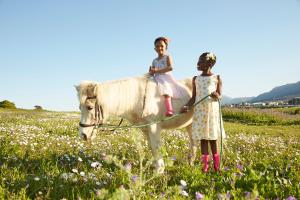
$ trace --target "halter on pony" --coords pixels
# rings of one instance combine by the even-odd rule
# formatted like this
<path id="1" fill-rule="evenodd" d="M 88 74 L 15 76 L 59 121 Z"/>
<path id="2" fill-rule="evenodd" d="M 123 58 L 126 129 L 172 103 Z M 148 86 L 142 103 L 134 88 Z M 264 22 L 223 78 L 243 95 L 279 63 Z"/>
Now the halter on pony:
<path id="1" fill-rule="evenodd" d="M 101 122 L 100 124 L 100 119 L 103 119 L 103 111 L 102 106 L 98 104 L 97 96 L 93 96 L 91 97 L 87 97 L 87 99 L 85 100 L 92 99 L 96 99 L 95 106 L 95 119 L 96 123 L 90 124 L 84 124 L 80 122 L 79 121 L 79 126 L 84 128 L 88 127 L 92 127 L 92 126 L 96 127 L 102 125 L 103 123 Z"/>

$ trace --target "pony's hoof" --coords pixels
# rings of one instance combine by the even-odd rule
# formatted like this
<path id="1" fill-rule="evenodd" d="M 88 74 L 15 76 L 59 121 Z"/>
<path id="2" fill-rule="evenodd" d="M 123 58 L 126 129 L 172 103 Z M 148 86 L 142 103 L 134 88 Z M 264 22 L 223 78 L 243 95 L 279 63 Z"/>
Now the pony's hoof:
<path id="1" fill-rule="evenodd" d="M 159 174 L 163 174 L 164 172 L 165 167 L 163 159 L 159 159 L 156 164 L 156 173 Z"/>

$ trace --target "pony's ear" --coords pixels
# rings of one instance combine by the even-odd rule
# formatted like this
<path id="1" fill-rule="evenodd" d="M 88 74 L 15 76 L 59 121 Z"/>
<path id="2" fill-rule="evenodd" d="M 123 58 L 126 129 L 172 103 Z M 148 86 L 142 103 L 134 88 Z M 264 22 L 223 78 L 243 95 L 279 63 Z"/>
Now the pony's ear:
<path id="1" fill-rule="evenodd" d="M 99 87 L 99 84 L 95 84 L 93 92 L 94 96 L 97 96 Z"/>
<path id="2" fill-rule="evenodd" d="M 80 86 L 74 85 L 74 86 L 77 91 L 78 93 L 80 89 Z"/>
<path id="3" fill-rule="evenodd" d="M 91 83 L 89 83 L 86 89 L 86 92 L 87 96 L 91 97 L 93 96 L 97 96 L 98 90 L 98 84 L 93 82 Z"/>

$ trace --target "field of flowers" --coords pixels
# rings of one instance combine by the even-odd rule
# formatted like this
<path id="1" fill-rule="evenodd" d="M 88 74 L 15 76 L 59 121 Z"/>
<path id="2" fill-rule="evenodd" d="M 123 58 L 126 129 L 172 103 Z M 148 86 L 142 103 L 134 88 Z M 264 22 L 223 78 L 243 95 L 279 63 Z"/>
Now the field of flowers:
<path id="1" fill-rule="evenodd" d="M 162 135 L 163 146 L 162 151 L 166 165 L 165 173 L 160 175 L 153 173 L 151 154 L 147 144 L 139 130 L 135 129 L 118 130 L 113 132 L 109 130 L 99 131 L 97 138 L 91 143 L 86 143 L 79 138 L 78 131 L 79 113 L 71 113 L 24 110 L 14 110 L 0 109 L 0 199 L 166 199 L 300 199 L 300 122 L 300 116 L 299 112 L 281 109 L 271 111 L 263 110 L 238 110 L 224 109 L 225 129 L 228 137 L 224 144 L 222 166 L 222 172 L 219 174 L 212 171 L 206 174 L 201 172 L 200 158 L 193 168 L 187 164 L 188 139 L 186 132 L 180 129 L 164 131 Z M 117 123 L 117 119 L 111 119 L 110 123 Z"/>

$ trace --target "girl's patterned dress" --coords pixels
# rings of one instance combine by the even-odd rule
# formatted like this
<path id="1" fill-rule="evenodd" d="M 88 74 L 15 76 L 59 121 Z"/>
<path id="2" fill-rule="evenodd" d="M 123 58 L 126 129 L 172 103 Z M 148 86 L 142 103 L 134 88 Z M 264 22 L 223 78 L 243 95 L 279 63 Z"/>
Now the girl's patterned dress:
<path id="1" fill-rule="evenodd" d="M 219 106 L 218 101 L 213 100 L 210 96 L 203 101 L 195 106 L 192 127 L 192 138 L 196 140 L 216 140 L 221 137 L 220 126 L 220 119 Z M 204 76 L 198 75 L 195 80 L 196 92 L 196 102 L 215 91 L 216 91 L 218 80 L 218 75 Z M 225 138 L 225 132 L 223 126 L 223 122 L 221 119 L 222 134 L 223 138 Z"/>
<path id="2" fill-rule="evenodd" d="M 158 73 L 154 75 L 154 78 L 158 85 L 159 89 L 161 95 L 167 95 L 173 98 L 179 98 L 187 94 L 184 88 L 176 81 L 171 72 L 165 72 L 167 73 L 162 73 L 158 74 Z M 157 58 L 153 60 L 152 65 L 152 66 L 156 67 L 160 69 L 166 67 L 167 65 L 167 59 L 168 55 L 166 55 L 161 58 Z"/>

